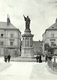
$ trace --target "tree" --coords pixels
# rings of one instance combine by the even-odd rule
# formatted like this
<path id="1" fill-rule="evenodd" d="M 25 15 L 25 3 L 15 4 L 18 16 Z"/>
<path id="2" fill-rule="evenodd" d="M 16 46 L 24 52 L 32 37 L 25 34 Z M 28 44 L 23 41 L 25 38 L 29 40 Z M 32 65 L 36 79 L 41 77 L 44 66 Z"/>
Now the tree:
<path id="1" fill-rule="evenodd" d="M 54 48 L 50 47 L 48 43 L 45 43 L 44 48 L 45 46 L 45 51 L 47 51 L 47 52 L 46 56 L 51 60 L 54 53 Z"/>
<path id="2" fill-rule="evenodd" d="M 45 43 L 44 46 L 45 51 L 47 51 L 49 48 L 49 44 L 47 43 Z"/>
<path id="3" fill-rule="evenodd" d="M 48 53 L 49 51 L 52 55 L 54 52 L 54 48 L 49 47 L 48 49 Z"/>

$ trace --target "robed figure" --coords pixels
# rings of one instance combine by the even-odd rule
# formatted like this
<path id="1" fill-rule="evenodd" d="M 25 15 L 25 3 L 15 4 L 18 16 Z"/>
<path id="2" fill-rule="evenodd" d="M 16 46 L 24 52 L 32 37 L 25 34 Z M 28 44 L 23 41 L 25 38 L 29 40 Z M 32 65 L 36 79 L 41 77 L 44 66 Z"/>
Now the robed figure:
<path id="1" fill-rule="evenodd" d="M 30 29 L 30 21 L 31 21 L 28 15 L 26 18 L 24 15 L 23 15 L 25 22 L 26 29 Z"/>

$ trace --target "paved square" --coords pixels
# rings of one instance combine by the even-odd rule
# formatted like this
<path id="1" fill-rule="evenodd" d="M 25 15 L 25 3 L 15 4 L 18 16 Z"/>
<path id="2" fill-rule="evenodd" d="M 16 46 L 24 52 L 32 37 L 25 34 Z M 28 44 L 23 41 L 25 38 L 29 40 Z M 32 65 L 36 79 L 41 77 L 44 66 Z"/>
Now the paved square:
<path id="1" fill-rule="evenodd" d="M 49 70 L 46 63 L 45 62 L 41 63 L 31 62 L 15 62 L 5 63 L 3 60 L 3 58 L 1 58 L 0 61 L 1 64 L 5 64 L 4 65 L 0 65 L 0 69 L 4 69 L 5 70 L 1 70 L 0 73 L 0 80 L 56 80 L 57 78 L 57 74 L 55 74 L 50 71 Z"/>

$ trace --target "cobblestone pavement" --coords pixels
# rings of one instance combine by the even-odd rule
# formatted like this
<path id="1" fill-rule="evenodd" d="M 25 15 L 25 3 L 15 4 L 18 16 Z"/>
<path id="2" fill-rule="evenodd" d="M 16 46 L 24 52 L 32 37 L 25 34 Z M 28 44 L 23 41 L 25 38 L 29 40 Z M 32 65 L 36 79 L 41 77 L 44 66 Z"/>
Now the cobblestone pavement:
<path id="1" fill-rule="evenodd" d="M 4 69 L 4 70 L 0 72 L 0 80 L 29 80 L 32 68 L 34 64 L 30 62 L 31 63 L 27 62 L 10 62 L 11 66 L 6 69 Z M 7 64 L 8 64 L 8 63 L 7 62 Z"/>
<path id="2" fill-rule="evenodd" d="M 40 63 L 33 65 L 32 73 L 31 71 L 31 73 L 30 80 L 56 80 L 57 78 L 57 74 L 52 71 L 47 65 L 48 64 L 44 62 L 42 63 L 38 64 Z"/>
<path id="3" fill-rule="evenodd" d="M 1 69 L 4 68 L 4 70 L 0 71 L 0 80 L 56 80 L 57 79 L 57 74 L 55 74 L 49 71 L 48 67 L 47 67 L 47 64 L 44 62 L 43 63 L 36 63 L 36 62 L 10 62 L 10 63 L 6 63 L 3 61 L 3 58 L 0 59 L 0 63 L 5 65 L 4 65 L 0 66 Z M 4 65 L 8 66 L 8 67 L 6 67 L 4 68 Z M 10 65 L 10 66 L 9 66 Z"/>

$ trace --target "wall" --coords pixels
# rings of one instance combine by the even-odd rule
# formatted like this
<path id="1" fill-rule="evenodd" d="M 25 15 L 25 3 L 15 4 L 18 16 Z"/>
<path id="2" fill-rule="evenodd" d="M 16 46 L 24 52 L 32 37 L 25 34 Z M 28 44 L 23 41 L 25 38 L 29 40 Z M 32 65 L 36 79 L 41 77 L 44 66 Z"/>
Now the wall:
<path id="1" fill-rule="evenodd" d="M 56 47 L 57 45 L 57 30 L 47 30 L 43 36 L 43 42 L 44 40 L 43 47 L 43 53 L 44 51 L 44 44 L 47 43 L 52 47 Z M 54 42 L 54 46 L 51 45 L 52 42 Z M 54 35 L 54 36 L 51 35 L 55 34 Z"/>
<path id="2" fill-rule="evenodd" d="M 8 49 L 8 53 L 10 51 L 11 54 L 12 52 L 11 56 L 13 54 L 14 55 L 15 48 L 16 49 L 18 53 L 16 54 L 20 55 L 20 45 L 21 39 L 20 40 L 21 36 L 21 35 L 19 31 L 20 30 L 9 30 L 11 29 L 7 30 L 8 29 L 4 30 L 5 29 L 1 30 L 0 28 L 0 55 L 5 55 L 3 54 L 7 52 L 4 52 L 7 50 L 4 50 L 5 48 Z M 13 45 L 10 45 L 11 40 L 13 43 Z M 1 45 L 1 41 L 3 41 L 3 45 Z M 13 37 L 10 36 L 10 34 L 13 34 Z M 1 37 L 1 34 L 3 34 L 3 37 Z M 10 48 L 14 48 L 14 49 L 10 49 Z M 8 48 L 9 46 L 9 50 Z"/>

